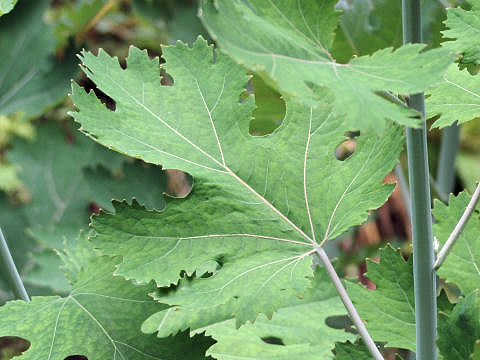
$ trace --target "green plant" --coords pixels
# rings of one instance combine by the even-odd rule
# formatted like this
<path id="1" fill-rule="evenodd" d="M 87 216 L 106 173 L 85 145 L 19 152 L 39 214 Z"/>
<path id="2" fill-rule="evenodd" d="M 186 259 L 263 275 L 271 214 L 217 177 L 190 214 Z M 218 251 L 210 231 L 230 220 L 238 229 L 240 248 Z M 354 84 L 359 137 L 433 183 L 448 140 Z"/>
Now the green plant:
<path id="1" fill-rule="evenodd" d="M 193 177 L 193 187 L 186 198 L 156 197 L 157 203 L 147 200 L 149 191 L 165 192 L 167 172 L 156 168 L 128 173 L 121 181 L 132 185 L 136 177 L 159 179 L 160 184 L 140 182 L 128 191 L 112 176 L 123 160 L 82 139 L 75 153 L 82 160 L 87 150 L 101 168 L 86 170 L 84 160 L 71 161 L 55 151 L 62 141 L 50 124 L 39 128 L 39 142 L 50 140 L 49 156 L 32 157 L 24 184 L 37 182 L 33 168 L 48 169 L 51 164 L 66 163 L 77 176 L 96 177 L 95 185 L 81 185 L 71 194 L 79 199 L 61 207 L 51 191 L 44 196 L 58 208 L 53 217 L 32 222 L 30 233 L 44 246 L 42 251 L 51 254 L 38 264 L 48 266 L 55 250 L 70 283 L 57 286 L 66 296 L 36 297 L 29 303 L 14 300 L 1 308 L 0 335 L 25 337 L 32 343 L 24 358 L 64 359 L 77 354 L 88 358 L 159 359 L 201 359 L 207 356 L 218 359 L 343 359 L 380 358 L 384 346 L 418 351 L 419 359 L 435 359 L 436 297 L 423 94 L 414 94 L 428 90 L 427 114 L 441 116 L 433 126 L 445 126 L 473 119 L 475 111 L 462 116 L 438 100 L 448 96 L 449 76 L 476 87 L 476 78 L 458 71 L 454 54 L 469 68 L 477 64 L 476 50 L 456 40 L 436 49 L 423 51 L 424 45 L 412 44 L 379 50 L 369 56 L 356 56 L 346 64 L 333 60 L 374 51 L 360 40 L 348 50 L 342 50 L 349 41 L 347 16 L 338 31 L 344 36 L 334 37 L 340 15 L 333 1 L 206 1 L 201 2 L 201 18 L 221 52 L 199 37 L 191 47 L 179 42 L 162 48 L 162 62 L 131 46 L 125 67 L 101 49 L 96 56 L 85 50 L 80 56 L 82 70 L 109 99 L 113 110 L 100 101 L 96 94 L 73 82 L 71 98 L 77 109 L 71 113 L 83 133 L 100 144 L 153 165 L 186 171 Z M 397 163 L 404 141 L 402 124 L 413 128 L 407 129 L 409 166 L 419 161 L 421 168 L 409 168 L 412 197 L 414 255 L 407 261 L 391 246 L 381 250 L 380 263 L 369 262 L 367 276 L 378 286 L 374 292 L 352 282 L 340 280 L 323 247 L 326 243 L 366 220 L 370 211 L 384 204 L 394 187 L 381 182 Z M 466 209 L 470 213 L 461 220 L 461 246 L 456 246 L 438 273 L 459 286 L 464 298 L 453 307 L 441 294 L 438 346 L 445 360 L 477 354 L 476 342 L 480 327 L 476 296 L 478 277 L 476 244 L 479 238 L 478 194 L 462 193 L 445 204 L 435 203 L 434 213 L 437 223 L 433 231 L 442 246 Z M 282 94 L 285 110 L 283 121 L 270 135 L 252 136 L 249 131 L 257 98 L 244 91 L 252 75 L 263 84 Z M 91 229 L 74 238 L 83 221 L 75 205 L 94 197 L 105 210 L 92 218 Z M 420 41 L 419 3 L 410 4 L 414 10 L 410 16 L 405 2 L 404 42 Z M 335 150 L 348 136 L 356 141 L 355 152 L 342 162 L 335 157 Z M 346 315 L 342 301 L 354 325 L 329 326 L 331 319 Z M 31 203 L 20 212 L 29 219 L 46 217 Z M 470 12 L 452 8 L 448 13 L 470 22 Z M 124 199 L 107 206 L 105 189 Z M 462 101 L 473 93 L 464 85 L 457 99 Z M 13 151 L 29 155 L 29 145 L 15 145 Z M 463 24 L 454 23 L 450 31 L 460 31 Z M 418 282 L 423 270 L 429 283 Z M 386 45 L 371 31 L 380 48 Z M 69 189 L 67 179 L 59 189 Z M 98 183 L 106 184 L 98 194 Z M 425 339 L 418 335 L 426 327 Z"/>

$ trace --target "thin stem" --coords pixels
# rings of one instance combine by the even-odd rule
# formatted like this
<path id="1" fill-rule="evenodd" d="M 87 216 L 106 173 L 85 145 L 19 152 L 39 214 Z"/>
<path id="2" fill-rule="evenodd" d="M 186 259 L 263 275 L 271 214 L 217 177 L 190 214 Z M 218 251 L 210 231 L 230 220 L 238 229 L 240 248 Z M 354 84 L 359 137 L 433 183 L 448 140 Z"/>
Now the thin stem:
<path id="1" fill-rule="evenodd" d="M 97 13 L 88 23 L 76 36 L 76 42 L 79 43 L 83 40 L 87 32 L 97 24 L 106 13 L 112 9 L 117 2 L 117 0 L 110 0 L 105 4 L 104 4 L 100 10 Z"/>
<path id="2" fill-rule="evenodd" d="M 413 251 L 413 265 L 416 325 L 416 354 L 418 359 L 425 360 L 437 360 L 436 340 L 437 322 L 436 283 L 436 275 L 433 269 L 434 256 L 432 222 L 428 159 L 426 132 L 426 125 L 424 121 L 420 129 L 407 128 L 407 148 L 410 190 L 411 198 L 411 216 Z M 421 0 L 402 0 L 403 43 L 422 43 Z M 408 102 L 411 107 L 419 111 L 425 119 L 425 111 L 424 94 L 420 93 L 411 95 Z"/>
<path id="3" fill-rule="evenodd" d="M 430 175 L 430 182 L 431 188 L 434 192 L 442 202 L 447 203 L 448 201 L 449 194 L 442 191 L 440 189 L 437 183 L 431 174 Z"/>
<path id="4" fill-rule="evenodd" d="M 403 101 L 399 98 L 390 92 L 388 91 L 379 91 L 378 94 L 380 96 L 398 105 L 405 106 L 403 107 L 408 107 L 408 105 Z"/>
<path id="5" fill-rule="evenodd" d="M 410 194 L 407 181 L 403 172 L 403 170 L 400 164 L 397 164 L 394 169 L 395 175 L 398 181 L 399 186 L 401 191 L 402 198 L 404 202 L 408 216 L 409 220 L 411 217 L 411 209 Z"/>
<path id="6" fill-rule="evenodd" d="M 453 191 L 455 176 L 455 164 L 459 146 L 460 138 L 460 128 L 456 123 L 446 128 L 443 131 L 441 143 L 439 160 L 437 169 L 436 184 L 441 194 L 446 194 L 446 202 L 448 202 L 448 195 Z"/>
<path id="7" fill-rule="evenodd" d="M 364 343 L 365 343 L 370 353 L 375 360 L 384 360 L 384 358 L 378 349 L 355 308 L 342 283 L 323 248 L 316 246 L 315 250 L 318 255 L 325 266 L 326 270 L 342 301 Z"/>
<path id="8" fill-rule="evenodd" d="M 473 213 L 479 201 L 480 197 L 480 183 L 479 183 L 470 201 L 460 219 L 444 245 L 440 251 L 438 255 L 437 259 L 434 265 L 434 269 L 438 270 L 445 260 L 465 227 L 469 219 Z"/>
<path id="9" fill-rule="evenodd" d="M 16 267 L 10 252 L 1 228 L 0 229 L 0 261 L 4 268 L 6 272 L 7 279 L 16 298 L 21 299 L 27 301 L 31 301 L 26 291 L 22 281 Z"/>

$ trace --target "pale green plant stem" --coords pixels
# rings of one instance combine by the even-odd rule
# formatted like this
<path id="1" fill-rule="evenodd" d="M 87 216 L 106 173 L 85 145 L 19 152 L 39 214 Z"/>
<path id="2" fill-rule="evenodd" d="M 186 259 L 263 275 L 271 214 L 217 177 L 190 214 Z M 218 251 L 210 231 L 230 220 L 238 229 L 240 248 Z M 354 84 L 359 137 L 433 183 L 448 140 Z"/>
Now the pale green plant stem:
<path id="1" fill-rule="evenodd" d="M 315 251 L 324 265 L 329 276 L 338 293 L 358 332 L 373 358 L 376 360 L 384 360 L 384 358 L 378 349 L 360 317 L 335 270 L 323 248 L 316 246 Z"/>
<path id="2" fill-rule="evenodd" d="M 401 191 L 401 195 L 405 205 L 409 220 L 411 217 L 411 211 L 410 194 L 407 181 L 406 180 L 403 170 L 400 164 L 397 164 L 394 169 L 395 176 L 397 177 L 398 183 Z"/>
<path id="3" fill-rule="evenodd" d="M 413 265 L 415 304 L 416 330 L 416 358 L 423 360 L 437 360 L 436 340 L 437 322 L 436 289 L 436 275 L 433 269 L 434 256 L 432 222 L 426 130 L 426 125 L 424 121 L 419 129 L 407 128 L 407 146 L 409 177 L 411 200 L 411 218 L 413 249 Z M 402 0 L 403 43 L 422 43 L 421 8 L 421 0 Z M 425 119 L 425 111 L 424 94 L 420 93 L 411 95 L 408 102 L 410 106 L 420 112 Z"/>
<path id="4" fill-rule="evenodd" d="M 6 273 L 5 275 L 9 283 L 14 294 L 17 299 L 21 299 L 27 301 L 31 301 L 26 291 L 22 281 L 16 267 L 10 252 L 1 228 L 0 229 L 0 260 L 3 267 Z"/>
<path id="5" fill-rule="evenodd" d="M 459 146 L 460 138 L 460 128 L 456 123 L 448 127 L 444 128 L 442 136 L 439 159 L 436 178 L 436 186 L 441 194 L 445 195 L 445 199 L 441 199 L 441 200 L 448 203 L 448 195 L 453 191 L 455 176 L 455 164 Z"/>
<path id="6" fill-rule="evenodd" d="M 469 219 L 473 213 L 480 199 L 480 182 L 477 186 L 475 191 L 470 201 L 456 226 L 445 243 L 441 250 L 439 251 L 438 256 L 434 265 L 434 269 L 437 270 L 443 263 L 447 257 L 450 251 L 459 237 L 466 225 Z"/>

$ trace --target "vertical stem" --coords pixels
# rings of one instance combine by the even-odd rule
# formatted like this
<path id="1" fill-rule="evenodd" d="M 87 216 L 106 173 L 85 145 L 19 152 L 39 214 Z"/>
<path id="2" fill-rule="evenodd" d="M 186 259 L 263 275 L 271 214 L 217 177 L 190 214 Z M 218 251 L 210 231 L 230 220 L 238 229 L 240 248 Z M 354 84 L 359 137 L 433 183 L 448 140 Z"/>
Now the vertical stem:
<path id="1" fill-rule="evenodd" d="M 437 314 L 436 303 L 436 279 L 435 272 L 432 268 L 434 260 L 430 189 L 426 132 L 426 123 L 419 129 L 407 128 L 407 146 L 411 204 L 411 214 L 413 249 L 415 305 L 416 323 L 416 340 L 417 360 L 437 360 L 436 337 Z M 403 39 L 404 44 L 413 42 L 418 43 L 422 42 L 421 15 L 421 0 L 402 0 Z M 425 113 L 424 94 L 411 94 L 409 101 L 409 105 L 420 112 L 425 119 Z"/>
<path id="2" fill-rule="evenodd" d="M 397 164 L 394 169 L 395 175 L 398 181 L 399 187 L 400 187 L 401 195 L 405 205 L 408 216 L 408 218 L 411 218 L 411 213 L 410 194 L 407 181 L 406 180 L 404 175 L 403 170 L 400 164 Z"/>
<path id="3" fill-rule="evenodd" d="M 27 293 L 17 270 L 2 231 L 0 227 L 0 262 L 3 266 L 6 272 L 7 279 L 13 291 L 16 298 L 21 299 L 26 301 L 30 301 L 29 297 Z"/>
<path id="4" fill-rule="evenodd" d="M 439 160 L 437 169 L 436 182 L 438 188 L 440 192 L 446 195 L 447 203 L 449 194 L 453 191 L 455 176 L 455 163 L 459 145 L 460 135 L 460 128 L 456 123 L 448 127 L 444 128 L 442 136 Z"/>

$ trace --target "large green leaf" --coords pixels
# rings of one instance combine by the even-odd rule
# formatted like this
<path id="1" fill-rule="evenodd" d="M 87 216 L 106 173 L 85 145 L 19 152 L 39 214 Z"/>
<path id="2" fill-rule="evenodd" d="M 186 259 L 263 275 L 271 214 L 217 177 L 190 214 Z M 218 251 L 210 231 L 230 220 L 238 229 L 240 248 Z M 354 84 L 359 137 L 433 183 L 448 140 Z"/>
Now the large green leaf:
<path id="1" fill-rule="evenodd" d="M 175 307 L 167 309 L 153 315 L 145 321 L 142 327 L 142 331 L 149 333 L 157 332 L 159 337 L 165 337 L 187 328 L 191 328 L 191 334 L 195 334 L 206 330 L 206 334 L 211 336 L 218 342 L 206 352 L 217 359 L 309 359 L 313 360 L 333 358 L 332 348 L 335 341 L 353 340 L 354 335 L 346 333 L 343 329 L 334 329 L 329 327 L 326 322 L 328 317 L 343 315 L 345 310 L 339 298 L 324 269 L 317 269 L 312 285 L 302 299 L 295 296 L 291 296 L 285 299 L 284 305 L 278 310 L 270 320 L 263 316 L 259 317 L 254 324 L 249 323 L 236 330 L 235 320 L 232 316 L 233 307 L 231 302 L 205 311 L 200 309 L 188 311 Z M 162 296 L 161 291 L 153 297 L 160 302 L 168 301 L 168 297 Z M 174 291 L 183 291 L 179 289 Z"/>
<path id="2" fill-rule="evenodd" d="M 460 71 L 456 65 L 452 64 L 444 76 L 444 81 L 438 84 L 428 91 L 429 96 L 426 100 L 427 117 L 431 117 L 440 114 L 440 119 L 436 120 L 432 126 L 442 128 L 451 125 L 456 121 L 460 124 L 468 121 L 480 116 L 480 77 L 470 75 L 467 70 Z"/>
<path id="3" fill-rule="evenodd" d="M 480 274 L 478 266 L 480 259 L 480 218 L 478 214 L 479 207 L 477 207 L 477 212 L 473 213 L 447 258 L 438 271 L 438 275 L 458 285 L 465 295 L 480 288 Z M 455 196 L 451 195 L 448 206 L 435 199 L 433 213 L 437 221 L 434 227 L 434 233 L 441 246 L 444 244 L 455 227 L 463 214 L 471 197 L 467 192 L 463 192 Z"/>
<path id="4" fill-rule="evenodd" d="M 22 301 L 13 301 L 0 308 L 0 336 L 17 336 L 27 339 L 31 344 L 30 349 L 23 354 L 20 359 L 42 359 L 61 360 L 74 355 L 82 355 L 90 359 L 185 359 L 204 359 L 204 352 L 212 342 L 200 336 L 190 339 L 187 334 L 181 334 L 171 338 L 161 339 L 140 333 L 140 327 L 143 320 L 154 312 L 161 310 L 164 306 L 151 300 L 146 294 L 152 287 L 148 285 L 144 286 L 135 286 L 123 279 L 111 275 L 116 265 L 121 259 L 115 258 L 100 257 L 91 261 L 86 269 L 78 274 L 78 280 L 68 297 L 34 297 L 30 303 Z"/>
<path id="5" fill-rule="evenodd" d="M 415 351 L 415 324 L 414 295 L 412 265 L 412 257 L 407 263 L 399 252 L 388 246 L 382 250 L 380 264 L 369 260 L 367 277 L 376 284 L 376 290 L 369 290 L 358 284 L 350 284 L 347 288 L 349 294 L 362 319 L 365 319 L 367 328 L 372 337 L 377 341 L 386 342 L 386 346 L 403 348 Z"/>
<path id="6" fill-rule="evenodd" d="M 437 344 L 444 360 L 470 359 L 474 351 L 475 342 L 480 339 L 480 314 L 477 301 L 478 292 L 474 292 L 458 302 L 450 314 L 439 313 L 438 336 Z"/>
<path id="7" fill-rule="evenodd" d="M 480 64 L 480 40 L 477 35 L 480 28 L 479 14 L 480 4 L 479 0 L 469 0 L 468 2 L 471 6 L 471 10 L 468 11 L 461 8 L 451 8 L 447 9 L 447 19 L 444 24 L 450 29 L 443 31 L 444 37 L 456 40 L 452 41 L 443 42 L 442 46 L 452 50 L 457 54 L 461 55 L 460 64 L 472 64 L 476 65 Z"/>
<path id="8" fill-rule="evenodd" d="M 47 26 L 43 21 L 43 16 L 46 8 L 50 2 L 49 0 L 39 0 L 37 1 L 22 1 L 16 6 L 14 11 L 7 15 L 0 18 L 0 55 L 0 107 L 0 115 L 9 114 L 20 111 L 28 118 L 42 114 L 46 107 L 54 105 L 66 95 L 69 81 L 76 71 L 74 55 L 69 53 L 61 64 L 53 56 L 55 44 L 51 26 Z"/>
<path id="9" fill-rule="evenodd" d="M 378 92 L 384 90 L 405 94 L 423 91 L 430 85 L 440 81 L 442 74 L 453 59 L 448 50 L 437 49 L 419 54 L 424 45 L 407 45 L 393 52 L 391 48 L 380 50 L 372 55 L 353 59 L 349 64 L 340 64 L 335 61 L 328 50 L 332 40 L 331 32 L 336 25 L 335 14 L 332 1 L 313 2 L 301 1 L 293 2 L 288 0 L 278 1 L 251 0 L 248 6 L 243 0 L 202 0 L 202 18 L 211 35 L 225 52 L 238 61 L 278 86 L 283 93 L 309 105 L 317 104 L 319 98 L 311 85 L 324 86 L 335 94 L 334 109 L 335 114 L 345 114 L 346 120 L 352 128 L 370 128 L 380 132 L 384 127 L 386 118 L 410 126 L 418 125 L 419 121 L 413 111 L 389 102 L 378 96 Z"/>
<path id="10" fill-rule="evenodd" d="M 123 255 L 125 261 L 118 266 L 117 274 L 144 283 L 154 279 L 159 287 L 176 284 L 183 273 L 191 274 L 208 263 L 217 262 L 221 267 L 214 276 L 193 283 L 171 299 L 172 304 L 193 308 L 216 306 L 234 298 L 238 323 L 253 319 L 261 311 L 269 317 L 282 302 L 283 289 L 291 289 L 296 293 L 304 292 L 312 273 L 309 256 L 322 241 L 332 239 L 367 218 L 369 209 L 377 208 L 388 198 L 393 186 L 380 184 L 394 165 L 403 143 L 401 129 L 391 126 L 381 139 L 374 134 L 360 135 L 355 153 L 343 163 L 334 157 L 335 148 L 343 141 L 349 128 L 327 104 L 315 109 L 290 101 L 286 102 L 286 116 L 280 128 L 269 136 L 253 137 L 248 132 L 253 106 L 252 97 L 239 104 L 239 98 L 248 79 L 244 69 L 220 53 L 214 57 L 214 50 L 200 38 L 191 49 L 180 43 L 163 49 L 167 71 L 174 79 L 174 86 L 160 86 L 158 59 L 150 60 L 145 52 L 131 47 L 125 70 L 102 50 L 97 56 L 84 52 L 82 58 L 84 69 L 97 86 L 116 102 L 116 112 L 108 110 L 95 96 L 74 85 L 72 99 L 80 111 L 71 114 L 82 124 L 81 129 L 101 143 L 149 162 L 187 171 L 193 175 L 195 182 L 193 192 L 187 201 L 167 200 L 167 208 L 162 213 L 147 211 L 136 204 L 115 203 L 115 215 L 103 214 L 92 221 L 99 236 L 93 240 L 102 253 Z"/>

